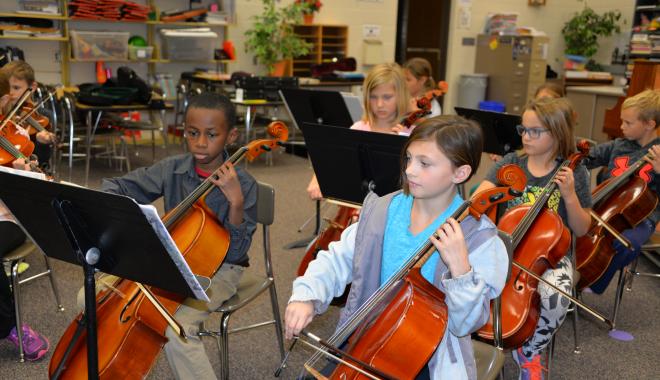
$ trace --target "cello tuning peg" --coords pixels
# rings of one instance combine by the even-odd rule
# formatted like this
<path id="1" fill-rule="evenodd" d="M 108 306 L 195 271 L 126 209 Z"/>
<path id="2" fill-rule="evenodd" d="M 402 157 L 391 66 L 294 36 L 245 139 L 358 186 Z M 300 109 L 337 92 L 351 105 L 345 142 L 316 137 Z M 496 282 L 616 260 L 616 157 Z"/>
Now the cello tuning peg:
<path id="1" fill-rule="evenodd" d="M 270 146 L 266 145 L 262 145 L 261 148 L 265 151 L 270 152 L 272 150 Z"/>

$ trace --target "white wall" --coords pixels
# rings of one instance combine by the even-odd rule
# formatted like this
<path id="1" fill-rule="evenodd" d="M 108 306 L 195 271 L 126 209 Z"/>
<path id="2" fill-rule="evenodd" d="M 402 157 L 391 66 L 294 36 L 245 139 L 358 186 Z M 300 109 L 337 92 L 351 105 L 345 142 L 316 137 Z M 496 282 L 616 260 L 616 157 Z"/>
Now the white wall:
<path id="1" fill-rule="evenodd" d="M 464 0 L 453 0 L 451 14 L 446 80 L 450 83 L 450 93 L 445 97 L 443 110 L 453 113 L 453 108 L 458 98 L 458 85 L 461 74 L 474 73 L 474 64 L 476 52 L 476 46 L 462 46 L 462 39 L 466 37 L 475 37 L 483 30 L 487 14 L 493 12 L 518 12 L 518 26 L 532 26 L 548 35 L 550 40 L 548 63 L 555 71 L 561 72 L 564 44 L 561 30 L 567 21 L 584 8 L 585 2 L 578 0 L 547 0 L 547 6 L 534 7 L 528 6 L 526 0 L 471 0 L 471 25 L 469 29 L 458 29 L 459 13 L 458 4 L 467 2 Z M 619 46 L 622 51 L 630 37 L 630 25 L 634 10 L 634 0 L 592 0 L 587 4 L 599 14 L 612 10 L 620 10 L 622 14 L 622 31 L 619 35 L 600 40 L 600 51 L 593 57 L 598 63 L 609 64 L 611 55 L 614 47 Z"/>

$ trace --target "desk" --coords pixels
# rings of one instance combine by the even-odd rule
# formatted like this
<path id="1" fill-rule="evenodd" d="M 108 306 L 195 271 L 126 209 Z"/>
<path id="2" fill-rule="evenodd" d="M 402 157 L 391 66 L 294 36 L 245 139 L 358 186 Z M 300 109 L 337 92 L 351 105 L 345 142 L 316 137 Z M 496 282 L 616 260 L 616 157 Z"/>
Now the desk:
<path id="1" fill-rule="evenodd" d="M 149 111 L 150 117 L 152 124 L 152 128 L 142 128 L 152 131 L 152 152 L 155 160 L 155 143 L 153 134 L 155 130 L 160 130 L 167 150 L 167 131 L 164 127 L 163 118 L 164 111 L 174 108 L 171 104 L 166 104 L 164 108 L 152 108 L 147 105 L 142 104 L 126 105 L 102 106 L 93 106 L 80 103 L 77 100 L 75 104 L 76 109 L 86 112 L 85 161 L 86 161 L 85 172 L 85 186 L 88 186 L 88 181 L 90 165 L 91 145 L 103 112 L 118 112 L 141 111 Z M 93 121 L 93 112 L 98 112 L 95 121 Z"/>
<path id="2" fill-rule="evenodd" d="M 242 106 L 246 108 L 245 117 L 245 143 L 247 144 L 250 140 L 250 131 L 252 127 L 257 113 L 257 109 L 260 107 L 266 108 L 271 107 L 276 109 L 284 103 L 280 100 L 276 101 L 258 100 L 260 99 L 238 101 L 231 99 L 232 103 L 236 106 Z"/>
<path id="3" fill-rule="evenodd" d="M 566 89 L 566 95 L 573 105 L 578 117 L 575 135 L 581 137 L 585 137 L 600 143 L 608 141 L 608 137 L 603 131 L 605 111 L 614 107 L 621 96 L 625 96 L 623 88 L 614 86 L 568 86 Z"/>

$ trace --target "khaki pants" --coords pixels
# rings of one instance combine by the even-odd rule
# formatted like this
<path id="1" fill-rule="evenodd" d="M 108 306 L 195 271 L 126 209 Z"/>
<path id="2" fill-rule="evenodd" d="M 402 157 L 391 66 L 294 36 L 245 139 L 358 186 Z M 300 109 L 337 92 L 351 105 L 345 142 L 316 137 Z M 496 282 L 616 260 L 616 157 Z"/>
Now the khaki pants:
<path id="1" fill-rule="evenodd" d="M 197 333 L 201 323 L 206 321 L 212 313 L 236 293 L 238 284 L 244 269 L 243 267 L 229 264 L 223 264 L 212 280 L 207 294 L 211 302 L 207 303 L 189 298 L 183 303 L 174 315 L 175 319 L 181 324 L 188 336 L 188 340 L 183 340 L 169 327 L 166 332 L 166 336 L 169 340 L 165 347 L 165 352 L 171 368 L 176 378 L 182 380 L 194 379 L 199 380 L 217 378 L 205 351 L 204 345 Z"/>
<path id="2" fill-rule="evenodd" d="M 201 322 L 205 322 L 213 312 L 236 293 L 238 284 L 245 267 L 228 264 L 223 264 L 211 281 L 211 285 L 206 292 L 211 302 L 208 303 L 190 298 L 186 299 L 173 316 L 181 324 L 189 338 L 183 341 L 169 326 L 166 332 L 166 336 L 169 340 L 164 349 L 172 371 L 177 379 L 183 380 L 194 379 L 198 380 L 211 379 L 217 379 L 205 351 L 204 345 L 197 333 Z M 104 275 L 104 281 L 96 281 L 96 293 L 105 288 L 103 282 L 114 283 L 117 277 L 109 275 Z M 79 290 L 77 302 L 80 308 L 84 310 L 84 288 Z"/>

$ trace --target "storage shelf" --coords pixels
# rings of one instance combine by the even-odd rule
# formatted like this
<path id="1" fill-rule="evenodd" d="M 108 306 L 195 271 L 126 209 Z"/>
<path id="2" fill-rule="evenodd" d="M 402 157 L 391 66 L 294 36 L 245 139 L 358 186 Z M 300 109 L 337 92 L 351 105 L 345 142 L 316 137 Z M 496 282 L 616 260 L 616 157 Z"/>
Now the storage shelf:
<path id="1" fill-rule="evenodd" d="M 10 36 L 0 35 L 0 39 L 26 40 L 41 41 L 67 41 L 68 37 L 46 37 L 24 36 Z"/>
<path id="2" fill-rule="evenodd" d="M 52 15 L 33 13 L 22 13 L 4 12 L 0 12 L 0 17 L 4 17 L 27 18 L 39 19 L 60 20 L 67 20 L 68 17 L 61 15 Z"/>

